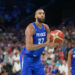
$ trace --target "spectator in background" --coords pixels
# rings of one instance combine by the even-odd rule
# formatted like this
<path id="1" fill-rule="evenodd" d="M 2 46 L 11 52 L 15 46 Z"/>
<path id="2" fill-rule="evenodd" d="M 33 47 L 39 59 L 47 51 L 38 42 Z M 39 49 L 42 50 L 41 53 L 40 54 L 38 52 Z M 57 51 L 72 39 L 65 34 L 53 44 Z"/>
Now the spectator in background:
<path id="1" fill-rule="evenodd" d="M 3 63 L 3 52 L 0 48 L 0 63 Z"/>
<path id="2" fill-rule="evenodd" d="M 72 38 L 75 38 L 75 28 L 73 26 L 72 31 Z"/>
<path id="3" fill-rule="evenodd" d="M 64 54 L 61 48 L 59 48 L 59 52 L 58 53 L 61 60 L 64 60 Z"/>
<path id="4" fill-rule="evenodd" d="M 71 42 L 72 41 L 68 42 L 67 50 L 69 53 L 69 51 L 72 47 Z"/>
<path id="5" fill-rule="evenodd" d="M 1 75 L 8 75 L 8 73 L 5 68 L 4 66 L 2 69 L 2 71 L 3 71 Z"/>
<path id="6" fill-rule="evenodd" d="M 50 75 L 51 68 L 50 68 L 49 64 L 46 64 L 45 67 L 45 75 Z"/>
<path id="7" fill-rule="evenodd" d="M 53 75 L 59 75 L 60 74 L 58 68 L 58 66 L 56 66 L 54 61 L 52 61 L 52 65 L 50 66 L 51 70 L 50 74 Z"/>
<path id="8" fill-rule="evenodd" d="M 63 64 L 63 75 L 68 75 L 68 66 L 66 61 L 64 59 Z"/>
<path id="9" fill-rule="evenodd" d="M 13 53 L 14 54 L 12 58 L 13 58 L 13 63 L 14 63 L 13 65 L 13 69 L 12 70 L 14 74 L 18 75 L 21 69 L 20 66 L 20 56 L 19 52 L 17 48 L 14 48 Z"/>
<path id="10" fill-rule="evenodd" d="M 17 50 L 13 53 L 13 58 L 12 56 L 13 59 L 14 64 L 15 63 L 20 60 L 20 58 L 19 51 Z"/>
<path id="11" fill-rule="evenodd" d="M 9 58 L 8 56 L 9 62 L 9 63 L 12 67 L 13 63 L 13 54 L 10 50 L 9 54 Z"/>
<path id="12" fill-rule="evenodd" d="M 0 62 L 0 75 L 2 72 L 2 64 Z"/>
<path id="13" fill-rule="evenodd" d="M 62 46 L 63 53 L 64 51 L 65 53 L 65 51 L 67 47 L 67 43 L 65 41 Z"/>
<path id="14" fill-rule="evenodd" d="M 55 66 L 56 64 L 59 68 L 60 65 L 60 61 L 61 61 L 58 55 L 55 59 L 55 63 L 56 61 Z"/>
<path id="15" fill-rule="evenodd" d="M 4 58 L 3 63 L 5 64 L 9 63 L 9 53 L 7 52 L 5 53 L 4 54 Z"/>
<path id="16" fill-rule="evenodd" d="M 68 75 L 68 69 L 67 62 L 64 60 L 60 62 L 61 64 L 59 67 L 60 75 Z"/>

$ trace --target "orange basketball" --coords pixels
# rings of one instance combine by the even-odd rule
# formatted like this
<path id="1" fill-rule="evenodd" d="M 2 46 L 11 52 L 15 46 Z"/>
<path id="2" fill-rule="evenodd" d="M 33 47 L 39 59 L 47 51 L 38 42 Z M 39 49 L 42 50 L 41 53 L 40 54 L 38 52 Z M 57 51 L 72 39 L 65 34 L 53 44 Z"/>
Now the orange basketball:
<path id="1" fill-rule="evenodd" d="M 51 31 L 50 36 L 50 41 L 52 42 L 59 43 L 64 41 L 64 35 L 62 31 L 58 30 L 53 30 L 55 31 Z"/>

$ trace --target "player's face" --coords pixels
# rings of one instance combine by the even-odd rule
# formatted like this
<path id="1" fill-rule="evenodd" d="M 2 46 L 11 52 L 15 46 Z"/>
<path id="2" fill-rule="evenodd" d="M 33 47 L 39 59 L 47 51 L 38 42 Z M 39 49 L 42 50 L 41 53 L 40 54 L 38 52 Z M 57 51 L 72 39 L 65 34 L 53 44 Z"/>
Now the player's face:
<path id="1" fill-rule="evenodd" d="M 38 22 L 43 23 L 45 20 L 45 14 L 44 10 L 38 10 L 37 12 L 36 10 L 35 18 L 36 18 Z"/>

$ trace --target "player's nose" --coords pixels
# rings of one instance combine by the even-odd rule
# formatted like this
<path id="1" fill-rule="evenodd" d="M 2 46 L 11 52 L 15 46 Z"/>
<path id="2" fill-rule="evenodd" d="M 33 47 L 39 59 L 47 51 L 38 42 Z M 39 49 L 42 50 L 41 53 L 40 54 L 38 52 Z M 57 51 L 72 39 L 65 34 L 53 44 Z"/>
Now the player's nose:
<path id="1" fill-rule="evenodd" d="M 41 17 L 44 18 L 46 16 L 42 14 Z"/>
<path id="2" fill-rule="evenodd" d="M 41 18 L 45 18 L 45 16 L 41 16 Z"/>

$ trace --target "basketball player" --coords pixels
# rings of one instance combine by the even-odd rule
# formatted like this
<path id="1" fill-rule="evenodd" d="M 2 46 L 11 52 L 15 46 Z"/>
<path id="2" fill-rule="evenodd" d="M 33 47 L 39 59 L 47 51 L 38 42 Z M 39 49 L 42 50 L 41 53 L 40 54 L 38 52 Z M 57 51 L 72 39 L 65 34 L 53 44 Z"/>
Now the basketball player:
<path id="1" fill-rule="evenodd" d="M 69 51 L 68 56 L 68 75 L 75 75 L 75 38 L 73 38 L 72 41 L 72 46 L 73 48 Z"/>
<path id="2" fill-rule="evenodd" d="M 30 23 L 27 27 L 25 31 L 25 38 L 26 44 L 22 51 L 20 56 L 21 70 L 21 75 L 45 75 L 43 66 L 41 60 L 41 55 L 45 47 L 45 46 L 49 46 L 50 44 L 50 47 L 55 47 L 59 44 L 56 44 L 50 43 L 50 30 L 48 26 L 49 25 L 47 25 L 43 23 L 45 20 L 45 13 L 43 9 L 38 9 L 37 11 L 36 9 L 35 16 L 36 21 L 32 23 Z"/>

